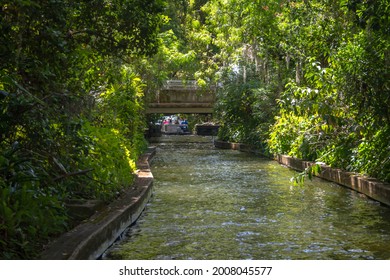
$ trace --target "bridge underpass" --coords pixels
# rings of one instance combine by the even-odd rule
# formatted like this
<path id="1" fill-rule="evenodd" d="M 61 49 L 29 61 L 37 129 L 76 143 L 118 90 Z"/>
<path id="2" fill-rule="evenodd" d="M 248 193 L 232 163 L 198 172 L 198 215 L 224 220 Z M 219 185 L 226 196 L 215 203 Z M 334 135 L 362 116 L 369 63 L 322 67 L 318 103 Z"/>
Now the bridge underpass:
<path id="1" fill-rule="evenodd" d="M 147 114 L 155 113 L 168 114 L 209 114 L 213 113 L 213 108 L 215 101 L 215 89 L 206 90 L 199 87 L 195 81 L 168 80 L 164 86 L 156 94 L 154 100 L 148 104 L 146 111 Z"/>

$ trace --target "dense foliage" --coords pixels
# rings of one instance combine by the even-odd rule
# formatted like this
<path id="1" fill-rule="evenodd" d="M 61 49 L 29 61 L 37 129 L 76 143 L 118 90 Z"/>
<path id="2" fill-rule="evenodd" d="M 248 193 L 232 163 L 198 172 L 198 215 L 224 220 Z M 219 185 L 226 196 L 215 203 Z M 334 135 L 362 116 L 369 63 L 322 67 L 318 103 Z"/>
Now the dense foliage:
<path id="1" fill-rule="evenodd" d="M 210 83 L 220 84 L 216 110 L 218 119 L 222 125 L 219 136 L 224 140 L 245 142 L 262 148 L 272 154 L 282 153 L 308 160 L 321 161 L 333 166 L 390 181 L 390 119 L 389 115 L 390 101 L 389 71 L 390 63 L 390 4 L 388 0 L 340 0 L 336 1 L 324 0 L 307 1 L 261 0 L 257 1 L 237 0 L 231 1 L 212 0 L 208 1 L 192 1 L 192 24 L 187 24 L 192 33 L 190 40 L 196 51 L 200 67 L 196 77 Z"/>
<path id="2" fill-rule="evenodd" d="M 52 0 L 10 1 L 0 0 L 0 11 L 0 124 L 0 258 L 35 258 L 49 238 L 62 232 L 69 223 L 64 203 L 69 199 L 82 198 L 112 199 L 123 189 L 132 183 L 136 159 L 146 145 L 143 135 L 144 120 L 141 113 L 142 107 L 143 84 L 131 62 L 156 53 L 159 45 L 158 33 L 162 22 L 163 3 L 158 0 L 148 2 L 135 0 L 64 1 Z"/>

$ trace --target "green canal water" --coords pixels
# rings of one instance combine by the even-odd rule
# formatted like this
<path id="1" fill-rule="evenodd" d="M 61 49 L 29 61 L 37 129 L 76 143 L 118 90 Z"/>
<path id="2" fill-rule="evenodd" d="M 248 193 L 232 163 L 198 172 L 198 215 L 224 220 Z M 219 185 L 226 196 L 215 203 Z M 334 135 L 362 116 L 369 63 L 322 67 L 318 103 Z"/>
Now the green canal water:
<path id="1" fill-rule="evenodd" d="M 293 187 L 289 181 L 295 172 L 273 161 L 254 155 L 237 151 L 217 149 L 213 147 L 211 138 L 195 136 L 164 136 L 157 145 L 157 153 L 151 164 L 154 179 L 154 194 L 140 218 L 104 255 L 102 259 L 118 259 L 163 260 L 167 259 L 194 260 L 296 259 L 390 259 L 390 209 L 355 192 L 332 183 L 318 179 L 307 181 L 303 187 Z"/>

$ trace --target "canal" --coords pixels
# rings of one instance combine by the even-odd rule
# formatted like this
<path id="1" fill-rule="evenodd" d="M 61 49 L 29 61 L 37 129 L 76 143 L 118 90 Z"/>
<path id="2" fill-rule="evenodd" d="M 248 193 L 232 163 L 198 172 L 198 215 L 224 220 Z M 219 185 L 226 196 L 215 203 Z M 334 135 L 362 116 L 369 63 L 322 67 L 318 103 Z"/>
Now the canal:
<path id="1" fill-rule="evenodd" d="M 154 179 L 154 195 L 138 221 L 127 230 L 120 239 L 104 254 L 103 259 L 119 259 L 162 260 L 167 259 L 195 260 L 296 259 L 390 259 L 390 209 L 353 191 L 332 183 L 318 179 L 307 181 L 303 187 L 292 187 L 290 180 L 295 172 L 272 161 L 252 154 L 229 150 L 222 150 L 214 148 L 210 137 L 189 136 L 162 136 L 157 144 L 157 153 L 151 164 Z"/>

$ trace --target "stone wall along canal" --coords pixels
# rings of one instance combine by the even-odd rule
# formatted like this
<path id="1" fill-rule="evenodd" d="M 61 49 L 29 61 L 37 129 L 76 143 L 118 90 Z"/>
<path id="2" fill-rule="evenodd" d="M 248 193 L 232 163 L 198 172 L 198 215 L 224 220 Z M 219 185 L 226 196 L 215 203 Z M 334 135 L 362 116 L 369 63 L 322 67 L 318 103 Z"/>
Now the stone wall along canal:
<path id="1" fill-rule="evenodd" d="M 154 177 L 154 196 L 135 225 L 129 228 L 125 235 L 104 254 L 104 259 L 239 259 L 390 259 L 390 208 L 348 189 L 320 179 L 306 182 L 303 187 L 291 187 L 290 179 L 295 173 L 273 161 L 250 154 L 237 151 L 216 149 L 212 144 L 212 139 L 208 137 L 190 136 L 163 136 L 157 146 L 157 153 L 152 163 L 152 170 Z"/>

